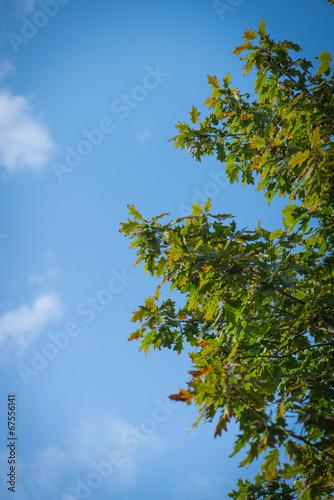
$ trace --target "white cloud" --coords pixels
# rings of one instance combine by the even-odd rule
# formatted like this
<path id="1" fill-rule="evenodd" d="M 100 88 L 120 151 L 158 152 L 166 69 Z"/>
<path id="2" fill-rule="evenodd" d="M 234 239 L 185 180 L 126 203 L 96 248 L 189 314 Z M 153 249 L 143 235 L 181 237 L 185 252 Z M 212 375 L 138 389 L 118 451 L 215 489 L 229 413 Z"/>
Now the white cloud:
<path id="1" fill-rule="evenodd" d="M 0 164 L 6 168 L 9 173 L 14 173 L 23 169 L 28 169 L 37 171 L 47 164 L 55 147 L 49 133 L 44 126 L 32 113 L 31 105 L 28 99 L 20 95 L 13 96 L 7 89 L 0 92 Z"/>
<path id="2" fill-rule="evenodd" d="M 14 347 L 20 350 L 25 349 L 29 344 L 35 340 L 40 332 L 47 322 L 56 320 L 60 318 L 62 310 L 61 302 L 58 296 L 53 293 L 42 295 L 35 300 L 31 306 L 24 305 L 15 310 L 3 314 L 0 318 L 0 345 L 8 341 L 12 341 Z"/>

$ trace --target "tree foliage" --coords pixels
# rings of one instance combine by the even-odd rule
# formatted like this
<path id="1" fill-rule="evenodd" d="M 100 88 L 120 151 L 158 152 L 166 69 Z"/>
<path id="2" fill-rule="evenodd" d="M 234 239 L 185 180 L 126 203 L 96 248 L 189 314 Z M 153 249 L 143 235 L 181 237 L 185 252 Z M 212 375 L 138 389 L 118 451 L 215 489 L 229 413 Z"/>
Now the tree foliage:
<path id="1" fill-rule="evenodd" d="M 220 436 L 233 418 L 238 422 L 240 431 L 235 443 L 233 456 L 247 445 L 247 455 L 240 465 L 247 465 L 261 455 L 265 460 L 254 482 L 238 480 L 238 489 L 228 495 L 234 499 L 328 499 L 334 494 L 334 309 L 333 245 L 334 201 L 334 123 L 333 68 L 329 52 L 319 54 L 316 70 L 305 58 L 294 58 L 301 48 L 290 41 L 276 42 L 267 34 L 263 20 L 256 31 L 245 31 L 243 44 L 235 49 L 234 54 L 244 54 L 244 72 L 256 71 L 255 96 L 241 93 L 231 86 L 231 75 L 226 75 L 221 84 L 214 75 L 207 78 L 213 91 L 205 102 L 210 112 L 200 123 L 200 114 L 194 106 L 190 113 L 191 125 L 178 123 L 178 135 L 173 138 L 176 147 L 186 148 L 199 162 L 204 155 L 213 155 L 223 164 L 230 182 L 241 180 L 243 184 L 256 184 L 270 202 L 275 194 L 288 197 L 283 213 L 283 228 L 270 232 L 259 226 L 254 230 L 238 229 L 231 214 L 211 214 L 210 200 L 202 207 L 195 203 L 189 216 L 164 223 L 166 214 L 147 220 L 131 205 L 129 220 L 121 224 L 121 231 L 129 236 L 146 271 L 160 279 L 157 289 L 134 314 L 132 321 L 141 323 L 129 338 L 141 341 L 141 350 L 166 347 L 179 353 L 190 344 L 193 367 L 188 387 L 169 397 L 199 406 L 197 422 L 219 417 L 214 436 Z M 180 306 L 160 290 L 164 285 L 183 294 L 184 304 Z"/>

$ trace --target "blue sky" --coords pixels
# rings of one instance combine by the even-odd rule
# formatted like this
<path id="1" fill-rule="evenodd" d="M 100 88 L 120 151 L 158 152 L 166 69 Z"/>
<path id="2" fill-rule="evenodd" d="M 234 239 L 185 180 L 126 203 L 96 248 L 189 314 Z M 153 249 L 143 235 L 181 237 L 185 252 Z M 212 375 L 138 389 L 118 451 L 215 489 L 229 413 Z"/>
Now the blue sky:
<path id="1" fill-rule="evenodd" d="M 0 441 L 1 498 L 12 498 L 5 481 L 8 468 L 7 394 L 17 395 L 16 500 L 107 498 L 124 499 L 158 498 L 177 500 L 225 499 L 239 475 L 251 478 L 260 465 L 238 470 L 239 456 L 229 459 L 236 430 L 234 426 L 220 439 L 213 439 L 214 427 L 208 424 L 187 435 L 196 415 L 194 408 L 172 403 L 166 397 L 186 385 L 190 364 L 188 356 L 167 351 L 138 354 L 138 344 L 126 342 L 133 329 L 131 314 L 157 284 L 138 267 L 132 267 L 137 257 L 118 230 L 120 222 L 128 218 L 127 204 L 132 204 L 148 218 L 169 211 L 172 218 L 186 214 L 193 202 L 212 197 L 212 212 L 234 213 L 239 227 L 256 227 L 259 217 L 264 228 L 278 227 L 283 200 L 275 200 L 269 208 L 262 194 L 249 187 L 227 184 L 222 165 L 209 158 L 199 164 L 183 151 L 175 149 L 169 139 L 176 134 L 175 123 L 189 120 L 191 105 L 200 106 L 208 96 L 207 74 L 221 78 L 232 72 L 234 85 L 245 91 L 252 91 L 252 76 L 242 77 L 240 59 L 230 55 L 246 29 L 255 28 L 263 16 L 269 31 L 276 39 L 290 39 L 302 46 L 304 57 L 312 59 L 323 50 L 333 51 L 332 31 L 334 11 L 325 0 L 302 0 L 274 2 L 238 0 L 215 2 L 203 0 L 124 2 L 109 0 L 1 0 L 0 9 L 0 178 L 1 192 L 0 255 L 2 282 L 0 309 Z"/>

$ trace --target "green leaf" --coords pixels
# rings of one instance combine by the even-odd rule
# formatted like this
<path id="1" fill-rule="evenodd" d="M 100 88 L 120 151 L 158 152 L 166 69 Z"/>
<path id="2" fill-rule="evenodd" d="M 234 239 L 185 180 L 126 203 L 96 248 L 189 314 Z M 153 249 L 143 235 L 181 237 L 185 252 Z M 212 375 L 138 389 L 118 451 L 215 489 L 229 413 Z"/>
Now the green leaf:
<path id="1" fill-rule="evenodd" d="M 267 82 L 265 73 L 260 73 L 255 81 L 255 92 L 258 92 L 256 93 L 261 94 L 263 90 L 263 89 Z"/>
<path id="2" fill-rule="evenodd" d="M 127 223 L 122 223 L 121 226 L 120 232 L 124 232 L 127 236 L 128 235 L 138 228 L 138 222 L 129 220 Z"/>
<path id="3" fill-rule="evenodd" d="M 129 210 L 130 214 L 131 215 L 136 219 L 138 219 L 136 220 L 142 219 L 142 215 L 135 209 L 133 205 L 128 205 Z"/>
<path id="4" fill-rule="evenodd" d="M 212 87 L 216 88 L 220 88 L 220 86 L 219 82 L 216 77 L 217 76 L 212 76 L 208 75 L 208 82 Z"/>
<path id="5" fill-rule="evenodd" d="M 205 202 L 204 209 L 206 212 L 210 212 L 211 206 L 211 200 L 209 199 Z"/>
<path id="6" fill-rule="evenodd" d="M 252 148 L 260 150 L 261 149 L 265 146 L 266 142 L 265 139 L 258 136 L 254 135 L 249 141 Z"/>
<path id="7" fill-rule="evenodd" d="M 198 216 L 202 215 L 203 211 L 200 205 L 201 204 L 194 203 L 192 207 L 192 213 L 194 216 Z"/>
<path id="8" fill-rule="evenodd" d="M 239 491 L 229 495 L 237 500 L 260 499 L 329 498 L 333 491 L 333 468 L 329 458 L 333 454 L 333 332 L 334 256 L 333 245 L 334 223 L 334 121 L 334 85 L 330 53 L 321 52 L 317 77 L 311 62 L 301 58 L 292 59 L 291 51 L 301 51 L 298 45 L 287 40 L 277 42 L 270 37 L 262 20 L 257 34 L 252 29 L 245 32 L 243 44 L 235 49 L 235 55 L 246 51 L 244 71 L 255 70 L 255 87 L 244 93 L 232 86 L 230 73 L 223 79 L 221 88 L 217 77 L 207 77 L 210 87 L 205 118 L 198 124 L 199 114 L 195 106 L 189 111 L 192 124 L 178 123 L 174 146 L 187 149 L 198 162 L 203 158 L 226 163 L 224 172 L 209 173 L 216 185 L 223 189 L 226 184 L 225 172 L 229 181 L 256 185 L 256 191 L 262 191 L 269 203 L 278 196 L 286 197 L 282 213 L 284 231 L 280 224 L 267 230 L 252 219 L 248 228 L 239 230 L 231 215 L 211 213 L 210 199 L 205 202 L 204 211 L 198 202 L 193 205 L 191 215 L 159 224 L 157 217 L 147 221 L 131 206 L 130 212 L 134 219 L 123 223 L 121 229 L 132 240 L 130 245 L 137 253 L 137 258 L 158 282 L 153 302 L 150 297 L 133 317 L 142 324 L 129 338 L 141 340 L 141 350 L 168 348 L 178 353 L 191 346 L 191 379 L 177 397 L 179 401 L 191 402 L 200 409 L 200 418 L 207 422 L 219 420 L 214 435 L 219 436 L 233 417 L 241 430 L 234 447 L 234 454 L 247 444 L 251 447 L 241 467 L 266 454 L 261 472 L 253 481 L 238 481 Z M 290 461 L 281 468 L 278 460 L 285 449 Z M 162 284 L 175 299 L 163 300 Z"/>
<path id="9" fill-rule="evenodd" d="M 168 234 L 168 240 L 170 244 L 174 246 L 178 246 L 180 247 L 182 246 L 182 242 L 180 238 L 177 234 L 176 232 L 172 231 L 171 230 Z"/>
<path id="10" fill-rule="evenodd" d="M 200 117 L 200 112 L 198 112 L 196 107 L 193 106 L 190 112 L 189 112 L 191 119 L 192 123 L 196 124 L 198 121 L 199 115 Z"/>
<path id="11" fill-rule="evenodd" d="M 261 470 L 264 474 L 265 478 L 270 481 L 270 480 L 274 479 L 277 475 L 277 468 L 280 464 L 279 463 L 279 453 L 278 449 L 274 448 L 265 458 L 265 463 L 261 466 Z"/>
<path id="12" fill-rule="evenodd" d="M 298 151 L 298 153 L 290 158 L 289 163 L 290 166 L 293 167 L 299 166 L 303 165 L 304 162 L 310 158 L 310 151 L 308 150 L 304 150 L 306 151 Z"/>
<path id="13" fill-rule="evenodd" d="M 266 34 L 266 29 L 265 31 L 266 23 L 264 23 L 264 17 L 263 19 L 262 17 L 261 22 L 258 26 L 258 33 L 262 36 L 260 37 L 264 37 Z"/>
<path id="14" fill-rule="evenodd" d="M 257 39 L 255 38 L 257 38 L 257 34 L 251 29 L 250 30 L 246 30 L 243 37 L 241 37 L 247 40 Z"/>
<path id="15" fill-rule="evenodd" d="M 326 52 L 322 51 L 318 58 L 320 62 L 320 64 L 316 73 L 316 76 L 320 76 L 324 73 L 328 73 L 328 72 L 330 68 L 330 62 L 332 61 L 332 57 L 331 55 L 327 50 Z"/>

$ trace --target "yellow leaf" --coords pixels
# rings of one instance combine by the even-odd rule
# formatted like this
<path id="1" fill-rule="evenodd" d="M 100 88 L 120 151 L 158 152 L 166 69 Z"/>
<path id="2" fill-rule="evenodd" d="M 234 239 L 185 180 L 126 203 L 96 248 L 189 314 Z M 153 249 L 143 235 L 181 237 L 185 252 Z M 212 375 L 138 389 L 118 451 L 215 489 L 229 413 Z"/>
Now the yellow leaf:
<path id="1" fill-rule="evenodd" d="M 214 97 L 209 97 L 204 101 L 203 105 L 205 105 L 210 106 L 212 102 L 214 102 L 216 98 Z"/>
<path id="2" fill-rule="evenodd" d="M 244 33 L 244 36 L 242 38 L 246 39 L 247 41 L 250 40 L 257 38 L 257 34 L 251 29 L 250 30 L 246 30 Z"/>
<path id="3" fill-rule="evenodd" d="M 244 49 L 244 45 L 240 46 L 236 47 L 236 49 L 230 54 L 232 55 L 234 54 L 239 55 Z"/>
<path id="4" fill-rule="evenodd" d="M 304 150 L 306 151 L 297 151 L 299 152 L 295 154 L 297 155 L 292 156 L 289 162 L 289 166 L 290 164 L 293 168 L 294 167 L 297 165 L 302 165 L 305 160 L 310 157 L 310 151 L 308 150 Z"/>
<path id="5" fill-rule="evenodd" d="M 310 133 L 310 138 L 312 147 L 314 147 L 320 142 L 321 136 L 319 127 L 316 127 L 316 128 L 311 135 Z"/>
<path id="6" fill-rule="evenodd" d="M 205 202 L 204 209 L 207 212 L 209 212 L 211 208 L 211 200 L 209 199 Z"/>
<path id="7" fill-rule="evenodd" d="M 290 386 L 288 389 L 288 393 L 291 392 L 292 392 L 296 390 L 305 385 L 306 385 L 306 382 L 302 382 L 304 383 L 301 383 L 295 386 L 296 387 Z"/>

